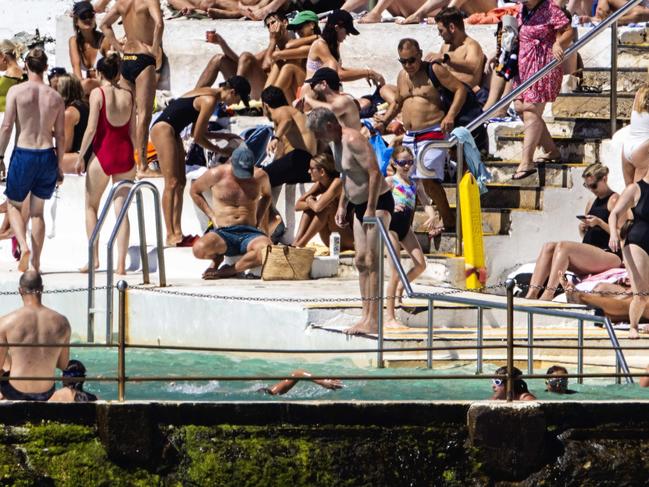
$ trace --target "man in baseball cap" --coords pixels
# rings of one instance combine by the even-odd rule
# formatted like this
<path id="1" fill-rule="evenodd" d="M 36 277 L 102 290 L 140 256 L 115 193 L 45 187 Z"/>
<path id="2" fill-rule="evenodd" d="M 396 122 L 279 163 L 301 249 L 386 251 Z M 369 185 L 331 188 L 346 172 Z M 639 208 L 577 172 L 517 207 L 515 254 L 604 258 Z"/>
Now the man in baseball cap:
<path id="1" fill-rule="evenodd" d="M 306 102 L 313 108 L 327 108 L 334 112 L 341 126 L 351 128 L 357 130 L 361 130 L 361 124 L 359 112 L 359 104 L 349 95 L 340 93 L 341 84 L 339 76 L 336 70 L 326 67 L 317 70 L 310 79 L 308 79 L 304 82 L 310 85 L 313 95 L 306 93 L 304 97 Z"/>
<path id="2" fill-rule="evenodd" d="M 226 81 L 219 86 L 228 87 L 234 90 L 246 107 L 249 107 L 251 88 L 250 84 L 245 78 L 241 76 L 236 75 L 231 77 Z"/>

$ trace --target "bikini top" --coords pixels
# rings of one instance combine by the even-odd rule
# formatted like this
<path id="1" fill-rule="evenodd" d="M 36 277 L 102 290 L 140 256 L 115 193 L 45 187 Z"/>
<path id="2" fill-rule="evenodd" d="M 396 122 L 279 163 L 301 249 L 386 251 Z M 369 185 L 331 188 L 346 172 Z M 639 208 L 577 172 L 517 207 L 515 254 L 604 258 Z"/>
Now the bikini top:
<path id="1" fill-rule="evenodd" d="M 310 59 L 312 58 L 307 58 L 306 65 L 307 72 L 308 71 L 312 71 L 314 72 L 323 67 L 324 63 L 321 61 L 317 61 Z"/>

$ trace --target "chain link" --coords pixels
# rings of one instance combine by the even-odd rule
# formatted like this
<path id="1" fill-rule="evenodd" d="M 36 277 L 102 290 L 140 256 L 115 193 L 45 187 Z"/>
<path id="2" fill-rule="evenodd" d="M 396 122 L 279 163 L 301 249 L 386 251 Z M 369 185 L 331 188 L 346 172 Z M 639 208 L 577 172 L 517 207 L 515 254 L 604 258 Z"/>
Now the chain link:
<path id="1" fill-rule="evenodd" d="M 84 292 L 88 292 L 89 289 L 86 287 L 79 287 L 77 288 L 49 289 L 45 289 L 40 293 L 41 295 L 50 294 L 67 294 Z M 4 291 L 0 290 L 0 296 L 16 296 L 20 295 L 20 291 Z M 110 287 L 105 285 L 103 286 L 97 286 L 92 288 L 93 291 L 107 290 Z M 111 286 L 111 288 L 115 288 L 115 286 Z"/>

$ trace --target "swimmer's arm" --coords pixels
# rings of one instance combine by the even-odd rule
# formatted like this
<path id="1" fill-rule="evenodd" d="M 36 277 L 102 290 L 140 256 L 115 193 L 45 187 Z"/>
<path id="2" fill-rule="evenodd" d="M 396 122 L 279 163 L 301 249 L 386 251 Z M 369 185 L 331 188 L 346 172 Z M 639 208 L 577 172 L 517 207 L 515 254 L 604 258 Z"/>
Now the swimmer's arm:
<path id="1" fill-rule="evenodd" d="M 76 166 L 80 166 L 84 154 L 88 151 L 95 136 L 97 128 L 99 115 L 101 108 L 100 90 L 96 88 L 90 93 L 89 104 L 90 107 L 89 112 L 89 116 L 87 126 L 82 141 L 79 153 L 79 160 Z M 81 174 L 82 167 L 77 167 L 76 170 L 77 174 Z M 131 123 L 132 125 L 133 116 L 131 117 Z"/>
<path id="2" fill-rule="evenodd" d="M 318 197 L 315 201 L 311 201 L 307 202 L 308 206 L 313 212 L 318 213 L 322 211 L 328 207 L 334 202 L 339 199 L 340 195 L 342 192 L 342 184 L 340 178 L 335 178 L 325 192 Z"/>
<path id="3" fill-rule="evenodd" d="M 72 66 L 73 72 L 80 80 L 83 79 L 81 68 L 81 62 L 77 42 L 76 36 L 72 36 L 69 40 L 69 52 L 70 62 Z"/>
<path id="4" fill-rule="evenodd" d="M 300 38 L 296 38 L 289 41 L 287 43 L 284 50 L 285 51 L 289 49 L 293 49 L 305 46 L 310 48 L 311 44 L 317 40 L 319 36 L 315 35 L 310 35 L 312 36 L 308 36 Z M 307 54 L 308 56 L 308 49 Z"/>
<path id="5" fill-rule="evenodd" d="M 63 99 L 59 97 L 57 111 L 57 116 L 55 121 L 54 130 L 55 145 L 58 162 L 59 181 L 62 180 L 62 174 L 63 161 L 65 153 L 65 109 Z"/>
<path id="6" fill-rule="evenodd" d="M 278 110 L 276 113 L 276 118 L 274 121 L 276 125 L 275 132 L 275 138 L 282 140 L 282 138 L 286 136 L 293 122 L 293 118 L 288 110 Z"/>
<path id="7" fill-rule="evenodd" d="M 406 82 L 404 77 L 405 75 L 403 71 L 398 75 L 397 82 L 397 94 L 394 100 L 388 107 L 386 111 L 383 115 L 376 115 L 374 118 L 376 121 L 384 125 L 383 129 L 401 112 L 403 103 L 403 99 L 401 95 L 402 90 Z"/>
<path id="8" fill-rule="evenodd" d="M 218 168 L 214 168 L 208 170 L 190 185 L 189 193 L 195 205 L 215 224 L 216 218 L 213 210 L 204 197 L 203 192 L 208 191 L 219 181 Z"/>
<path id="9" fill-rule="evenodd" d="M 213 152 L 217 153 L 221 152 L 220 148 L 210 141 L 206 136 L 209 120 L 214 110 L 216 103 L 216 98 L 212 96 L 200 96 L 197 101 L 200 106 L 199 114 L 193 128 L 193 137 L 195 142 L 202 147 Z"/>
<path id="10" fill-rule="evenodd" d="M 5 115 L 0 126 L 0 156 L 4 156 L 8 143 L 9 143 L 15 120 L 16 116 L 16 105 L 15 86 L 9 89 L 6 100 Z"/>
<path id="11" fill-rule="evenodd" d="M 272 201 L 272 192 L 268 176 L 264 170 L 256 170 L 255 172 L 260 180 L 261 187 L 260 188 L 261 196 L 257 206 L 256 221 L 257 227 L 265 233 L 268 234 L 268 228 L 266 224 L 262 229 L 262 223 L 268 220 L 264 218 L 267 213 Z"/>
<path id="12" fill-rule="evenodd" d="M 309 197 L 313 196 L 314 197 L 321 193 L 320 183 L 315 183 L 301 196 L 295 204 L 295 211 L 304 211 L 310 209 L 306 201 Z"/>
<path id="13" fill-rule="evenodd" d="M 66 345 L 62 347 L 57 361 L 57 369 L 64 370 L 67 366 L 70 359 L 69 345 L 71 330 L 71 328 L 67 319 L 63 318 L 65 321 L 66 326 L 66 330 L 63 337 L 63 341 Z"/>
<path id="14" fill-rule="evenodd" d="M 110 2 L 112 0 L 98 0 L 94 2 L 93 7 L 96 13 L 103 13 Z"/>
<path id="15" fill-rule="evenodd" d="M 162 46 L 162 41 L 164 29 L 164 25 L 162 13 L 160 4 L 159 0 L 149 0 L 149 14 L 155 23 L 154 28 L 153 39 L 153 43 L 151 47 L 152 53 L 157 56 Z"/>
<path id="16" fill-rule="evenodd" d="M 623 223 L 623 217 L 628 210 L 636 203 L 639 196 L 639 189 L 637 185 L 633 184 L 625 188 L 617 201 L 616 205 L 610 213 L 608 221 L 609 231 L 611 241 L 615 240 L 619 240 L 619 229 Z M 611 247 L 612 250 L 616 250 Z"/>
<path id="17" fill-rule="evenodd" d="M 8 356 L 8 342 L 6 334 L 6 328 L 5 319 L 0 322 L 0 367 L 3 367 Z"/>
<path id="18" fill-rule="evenodd" d="M 285 60 L 306 59 L 308 55 L 310 49 L 310 45 L 303 45 L 303 46 L 273 51 L 271 54 L 273 60 Z"/>
<path id="19" fill-rule="evenodd" d="M 115 50 L 119 52 L 123 52 L 123 48 L 122 44 L 118 41 L 115 35 L 112 25 L 120 18 L 120 14 L 117 8 L 117 5 L 114 5 L 108 12 L 101 23 L 100 28 L 101 31 L 112 47 Z"/>

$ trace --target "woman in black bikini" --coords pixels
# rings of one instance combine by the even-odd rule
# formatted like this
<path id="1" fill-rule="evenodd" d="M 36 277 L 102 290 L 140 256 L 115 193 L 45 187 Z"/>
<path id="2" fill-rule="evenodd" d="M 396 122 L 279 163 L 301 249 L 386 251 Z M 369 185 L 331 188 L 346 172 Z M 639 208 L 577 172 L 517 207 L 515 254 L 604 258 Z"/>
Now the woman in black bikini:
<path id="1" fill-rule="evenodd" d="M 565 271 L 570 270 L 581 275 L 598 273 L 621 266 L 621 258 L 617 250 L 609 246 L 609 235 L 610 231 L 609 216 L 619 197 L 607 184 L 608 168 L 599 163 L 595 163 L 588 166 L 583 173 L 584 184 L 597 198 L 593 201 L 588 203 L 585 213 L 585 218 L 579 223 L 579 230 L 582 236 L 582 243 L 564 241 L 546 243 L 539 254 L 526 298 L 533 299 L 552 300 L 559 282 L 560 277 Z M 539 298 L 540 291 L 547 279 L 548 281 L 544 291 Z"/>
<path id="2" fill-rule="evenodd" d="M 69 53 L 73 71 L 82 84 L 84 92 L 87 95 L 100 84 L 96 74 L 95 64 L 98 58 L 105 56 L 110 44 L 105 40 L 103 35 L 97 28 L 93 5 L 88 1 L 75 2 L 73 9 L 73 26 L 76 34 L 69 39 Z"/>
<path id="3" fill-rule="evenodd" d="M 222 150 L 208 139 L 208 122 L 213 113 L 218 102 L 233 104 L 243 101 L 247 106 L 250 94 L 250 83 L 240 76 L 232 76 L 218 88 L 201 88 L 195 89 L 172 101 L 157 119 L 150 131 L 151 140 L 156 150 L 160 167 L 165 183 L 162 199 L 162 204 L 167 234 L 166 239 L 166 246 L 191 246 L 194 240 L 190 237 L 183 236 L 181 228 L 181 219 L 184 187 L 186 183 L 185 170 L 185 152 L 180 135 L 184 128 L 193 123 L 193 137 L 196 144 L 218 154 Z"/>
<path id="4" fill-rule="evenodd" d="M 625 244 L 622 249 L 625 265 L 629 273 L 633 295 L 629 309 L 630 326 L 629 338 L 635 339 L 639 338 L 639 322 L 646 307 L 649 296 L 637 294 L 649 292 L 649 174 L 639 181 L 626 187 L 617 202 L 609 217 L 609 224 L 611 231 L 609 247 L 616 252 L 620 249 L 620 237 L 618 229 L 620 223 L 624 221 L 629 209 L 633 207 L 633 223 L 626 236 Z M 643 331 L 647 331 L 646 327 Z"/>

